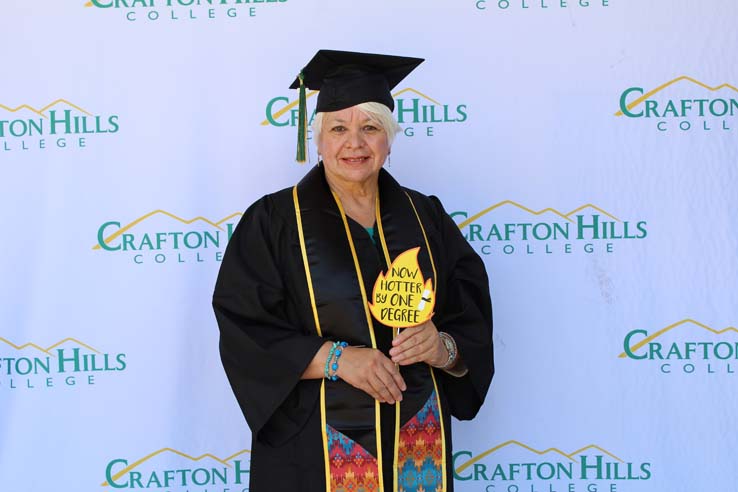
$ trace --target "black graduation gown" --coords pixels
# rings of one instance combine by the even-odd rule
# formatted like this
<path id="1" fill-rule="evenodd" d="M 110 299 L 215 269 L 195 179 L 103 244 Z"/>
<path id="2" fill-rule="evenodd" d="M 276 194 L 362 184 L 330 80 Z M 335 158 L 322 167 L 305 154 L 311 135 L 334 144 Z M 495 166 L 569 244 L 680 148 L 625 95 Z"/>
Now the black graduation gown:
<path id="1" fill-rule="evenodd" d="M 220 352 L 225 371 L 252 433 L 250 488 L 251 492 L 280 491 L 325 492 L 325 470 L 319 404 L 320 380 L 301 380 L 300 376 L 326 339 L 317 336 L 306 283 L 291 188 L 262 197 L 245 212 L 226 249 L 214 293 L 213 304 L 221 335 Z M 446 437 L 447 490 L 453 491 L 450 415 L 464 421 L 473 418 L 483 403 L 494 371 L 492 352 L 492 317 L 487 275 L 483 263 L 464 238 L 437 198 L 401 188 L 411 196 L 426 232 L 436 265 L 438 278 L 434 322 L 438 329 L 452 335 L 469 372 L 460 379 L 435 369 Z M 383 257 L 363 227 L 348 218 L 366 290 L 370 293 L 378 273 L 386 268 Z M 391 451 L 394 441 L 394 411 L 391 405 L 381 404 L 383 454 Z M 392 460 L 384 461 L 385 492 L 392 492 Z M 400 188 L 383 169 L 380 184 L 380 201 L 383 186 Z M 318 173 L 327 190 L 322 168 L 318 165 L 308 175 Z M 390 347 L 379 345 L 385 353 Z"/>

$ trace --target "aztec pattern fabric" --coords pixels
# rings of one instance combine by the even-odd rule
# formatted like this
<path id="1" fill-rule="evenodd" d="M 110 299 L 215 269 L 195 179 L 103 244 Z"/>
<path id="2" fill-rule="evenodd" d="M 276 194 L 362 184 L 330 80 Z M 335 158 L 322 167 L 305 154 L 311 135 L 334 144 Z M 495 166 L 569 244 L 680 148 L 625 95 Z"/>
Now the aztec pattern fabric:
<path id="1" fill-rule="evenodd" d="M 380 491 L 377 459 L 359 444 L 331 426 L 326 424 L 330 477 L 330 492 L 376 492 Z"/>
<path id="2" fill-rule="evenodd" d="M 443 452 L 442 433 L 437 396 L 434 390 L 421 410 L 401 428 L 399 435 L 397 468 L 399 475 L 398 480 L 399 492 L 443 492 Z"/>

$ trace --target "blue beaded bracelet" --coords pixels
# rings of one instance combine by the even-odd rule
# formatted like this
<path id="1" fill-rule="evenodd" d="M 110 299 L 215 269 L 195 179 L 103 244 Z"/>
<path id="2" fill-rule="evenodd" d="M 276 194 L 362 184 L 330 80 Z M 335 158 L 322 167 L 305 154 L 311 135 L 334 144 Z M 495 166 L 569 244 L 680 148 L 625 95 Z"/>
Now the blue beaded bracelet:
<path id="1" fill-rule="evenodd" d="M 333 342 L 333 344 L 329 352 L 328 356 L 326 360 L 324 371 L 324 377 L 326 378 L 330 378 L 330 363 L 339 344 L 338 342 Z"/>
<path id="2" fill-rule="evenodd" d="M 336 342 L 335 341 L 328 358 L 326 362 L 326 368 L 325 373 L 326 377 L 332 381 L 338 380 L 337 372 L 339 365 L 339 360 L 343 352 L 343 349 L 348 346 L 348 342 L 342 341 L 340 342 Z M 330 363 L 333 358 L 332 364 Z M 330 371 L 328 370 L 330 365 Z"/>

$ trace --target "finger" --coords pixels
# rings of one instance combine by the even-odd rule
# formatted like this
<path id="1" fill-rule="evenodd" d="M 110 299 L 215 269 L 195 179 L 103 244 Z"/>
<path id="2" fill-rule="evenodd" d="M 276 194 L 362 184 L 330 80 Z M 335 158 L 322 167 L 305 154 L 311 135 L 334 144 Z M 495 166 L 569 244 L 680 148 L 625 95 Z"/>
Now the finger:
<path id="1" fill-rule="evenodd" d="M 368 388 L 363 388 L 367 394 L 368 394 L 374 399 L 382 403 L 386 403 L 385 399 L 380 390 L 378 385 L 376 388 L 373 384 L 368 382 Z"/>
<path id="2" fill-rule="evenodd" d="M 382 368 L 377 375 L 391 395 L 392 399 L 391 403 L 402 400 L 402 387 L 404 382 L 394 364 L 388 361 L 386 361 L 390 364 L 391 370 L 384 366 Z"/>
<path id="3" fill-rule="evenodd" d="M 366 353 L 367 357 L 365 365 L 361 373 L 361 378 L 364 379 L 369 387 L 368 393 L 380 402 L 393 403 L 396 401 L 396 396 L 401 396 L 398 390 L 393 391 L 394 381 L 391 375 L 391 371 L 396 371 L 395 367 L 383 353 L 373 349 Z"/>
<path id="4" fill-rule="evenodd" d="M 381 402 L 392 404 L 396 401 L 391 387 L 394 383 L 392 378 L 385 375 L 383 370 L 380 372 L 372 374 L 368 379 L 374 394 L 373 397 Z"/>
<path id="5" fill-rule="evenodd" d="M 399 334 L 399 335 L 394 338 L 392 342 L 393 346 L 396 346 L 401 344 L 420 333 L 427 322 L 417 326 L 404 328 Z"/>
<path id="6" fill-rule="evenodd" d="M 398 365 L 394 363 L 391 359 L 384 357 L 383 360 L 384 367 L 386 371 L 394 381 L 394 383 L 401 392 L 407 390 L 407 386 L 399 370 Z"/>
<path id="7" fill-rule="evenodd" d="M 405 391 L 407 390 L 407 386 L 399 371 L 397 371 L 393 373 L 393 377 L 401 391 Z"/>
<path id="8" fill-rule="evenodd" d="M 398 342 L 393 341 L 394 347 L 390 348 L 389 354 L 392 356 L 398 355 L 402 353 L 411 348 L 423 343 L 424 338 L 424 333 L 421 331 L 417 331 L 411 335 L 401 340 L 395 339 Z"/>
<path id="9" fill-rule="evenodd" d="M 396 363 L 412 363 L 421 360 L 428 350 L 427 344 L 423 343 L 411 346 L 396 355 L 392 357 L 392 361 Z"/>
<path id="10" fill-rule="evenodd" d="M 399 356 L 406 357 L 410 355 L 416 354 L 419 346 L 421 351 L 427 350 L 433 346 L 436 335 L 430 330 L 424 330 L 423 332 L 416 333 L 416 335 L 397 346 L 392 348 L 389 352 L 395 362 L 395 357 Z"/>
<path id="11" fill-rule="evenodd" d="M 431 352 L 419 348 L 417 349 L 413 349 L 412 353 L 408 353 L 407 355 L 399 356 L 397 358 L 393 358 L 394 362 L 399 365 L 404 366 L 427 361 L 431 356 Z"/>
<path id="12" fill-rule="evenodd" d="M 391 357 L 393 361 L 401 365 L 407 365 L 419 362 L 428 362 L 434 359 L 437 353 L 439 340 L 435 337 L 432 336 L 427 338 L 420 344 L 409 348 L 396 356 Z"/>
<path id="13" fill-rule="evenodd" d="M 398 387 L 402 391 L 407 391 L 407 386 L 399 370 L 398 365 L 394 363 L 389 359 L 385 358 L 386 363 L 384 367 L 387 367 L 389 372 L 395 381 Z"/>

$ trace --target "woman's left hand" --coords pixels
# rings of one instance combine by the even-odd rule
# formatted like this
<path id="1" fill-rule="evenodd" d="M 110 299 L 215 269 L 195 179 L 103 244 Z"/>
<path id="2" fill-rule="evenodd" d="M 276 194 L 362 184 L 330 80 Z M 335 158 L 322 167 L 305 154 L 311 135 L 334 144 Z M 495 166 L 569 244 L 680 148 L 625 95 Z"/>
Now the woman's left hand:
<path id="1" fill-rule="evenodd" d="M 403 329 L 399 335 L 392 342 L 393 347 L 389 352 L 392 361 L 400 365 L 409 365 L 418 362 L 424 362 L 432 366 L 439 366 L 444 364 L 448 357 L 448 353 L 444 345 L 439 336 L 438 331 L 432 320 L 430 320 L 420 325 Z"/>

